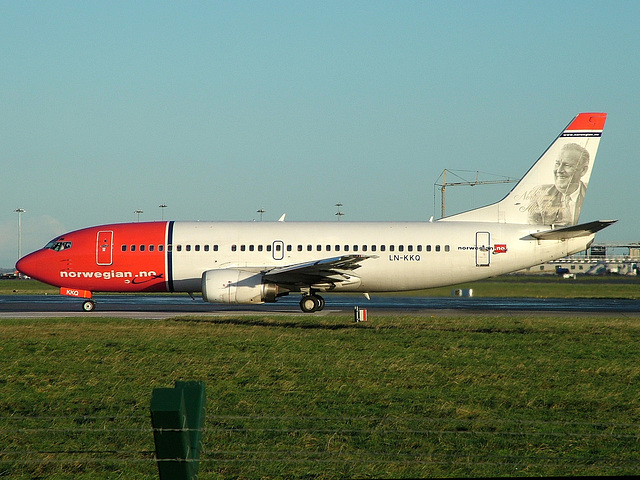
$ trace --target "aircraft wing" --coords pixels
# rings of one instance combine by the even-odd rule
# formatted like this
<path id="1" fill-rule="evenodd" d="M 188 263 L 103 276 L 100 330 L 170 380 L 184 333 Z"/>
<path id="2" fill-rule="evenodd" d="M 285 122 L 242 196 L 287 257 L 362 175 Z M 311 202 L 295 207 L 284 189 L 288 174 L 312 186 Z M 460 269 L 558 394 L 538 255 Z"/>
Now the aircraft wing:
<path id="1" fill-rule="evenodd" d="M 301 285 L 313 285 L 323 283 L 331 283 L 348 282 L 351 276 L 351 272 L 361 267 L 361 262 L 369 258 L 374 258 L 374 256 L 358 255 L 343 255 L 343 256 L 328 258 L 315 261 L 273 268 L 264 272 L 264 278 L 275 283 Z"/>
<path id="2" fill-rule="evenodd" d="M 583 224 L 570 226 L 562 228 L 554 229 L 530 234 L 531 237 L 541 240 L 559 240 L 590 235 L 603 229 L 618 221 L 616 220 L 600 220 Z"/>

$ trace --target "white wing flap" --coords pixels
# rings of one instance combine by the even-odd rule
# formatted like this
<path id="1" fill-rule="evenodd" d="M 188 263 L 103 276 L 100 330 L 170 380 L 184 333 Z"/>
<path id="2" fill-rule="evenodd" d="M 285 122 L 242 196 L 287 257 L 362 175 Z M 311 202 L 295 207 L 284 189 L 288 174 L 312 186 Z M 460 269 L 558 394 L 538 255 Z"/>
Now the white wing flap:
<path id="1" fill-rule="evenodd" d="M 361 262 L 374 256 L 356 255 L 347 255 L 343 256 L 328 258 L 315 261 L 273 268 L 264 272 L 264 279 L 278 283 L 289 284 L 302 284 L 311 285 L 324 282 L 328 282 L 332 283 L 339 282 L 348 281 L 350 273 L 361 267 Z"/>

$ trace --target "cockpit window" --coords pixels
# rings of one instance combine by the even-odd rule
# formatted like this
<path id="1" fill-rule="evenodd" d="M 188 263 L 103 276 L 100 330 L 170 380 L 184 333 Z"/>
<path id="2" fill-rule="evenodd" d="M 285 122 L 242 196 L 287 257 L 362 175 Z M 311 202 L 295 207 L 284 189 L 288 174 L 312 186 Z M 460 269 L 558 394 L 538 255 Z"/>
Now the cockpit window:
<path id="1" fill-rule="evenodd" d="M 73 242 L 69 241 L 65 241 L 64 238 L 59 238 L 51 241 L 43 248 L 48 249 L 50 249 L 56 251 L 60 251 L 65 250 L 71 248 Z"/>

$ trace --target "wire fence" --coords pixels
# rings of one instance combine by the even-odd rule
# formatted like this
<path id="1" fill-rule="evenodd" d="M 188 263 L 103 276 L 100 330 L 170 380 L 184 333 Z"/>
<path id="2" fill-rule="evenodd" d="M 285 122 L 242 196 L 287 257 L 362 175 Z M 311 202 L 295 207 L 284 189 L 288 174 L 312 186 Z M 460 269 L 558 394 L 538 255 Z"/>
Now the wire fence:
<path id="1" fill-rule="evenodd" d="M 562 473 L 591 472 L 616 474 L 640 472 L 640 424 L 632 423 L 533 421 L 470 418 L 457 419 L 447 418 L 236 416 L 207 415 L 205 425 L 200 459 L 201 471 L 229 470 L 234 464 L 240 470 L 250 465 L 257 469 L 274 464 L 293 466 L 300 465 L 327 473 L 327 466 L 332 466 L 334 472 L 344 472 L 345 466 L 361 466 L 387 472 L 399 467 L 402 471 L 423 472 L 426 467 L 440 466 L 478 472 L 478 468 L 498 474 L 517 470 Z M 150 417 L 145 415 L 121 416 L 44 416 L 10 415 L 0 417 L 0 477 L 14 471 L 47 466 L 65 470 L 65 465 L 93 469 L 96 465 L 129 466 L 143 465 L 147 472 L 154 472 L 156 461 Z"/>

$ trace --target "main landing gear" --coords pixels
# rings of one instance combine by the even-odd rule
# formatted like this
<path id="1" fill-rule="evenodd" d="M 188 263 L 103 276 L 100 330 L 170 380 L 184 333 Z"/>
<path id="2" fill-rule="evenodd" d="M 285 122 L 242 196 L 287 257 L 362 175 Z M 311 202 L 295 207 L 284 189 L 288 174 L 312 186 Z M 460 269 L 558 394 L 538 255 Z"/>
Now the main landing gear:
<path id="1" fill-rule="evenodd" d="M 300 307 L 303 312 L 308 313 L 312 313 L 323 309 L 325 305 L 325 300 L 321 296 L 314 294 L 303 295 L 303 296 L 300 302 Z"/>

